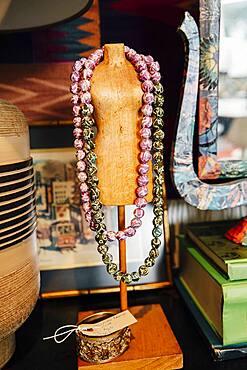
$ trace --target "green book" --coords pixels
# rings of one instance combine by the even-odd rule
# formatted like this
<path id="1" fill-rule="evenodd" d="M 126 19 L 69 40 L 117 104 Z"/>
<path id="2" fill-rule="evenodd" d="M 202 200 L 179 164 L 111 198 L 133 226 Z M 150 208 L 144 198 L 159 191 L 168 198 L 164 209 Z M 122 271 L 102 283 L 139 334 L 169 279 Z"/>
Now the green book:
<path id="1" fill-rule="evenodd" d="M 247 342 L 247 281 L 231 281 L 223 276 L 203 255 L 201 252 L 191 245 L 191 243 L 185 240 L 181 242 L 181 265 L 180 280 L 202 314 L 213 329 L 222 339 L 223 345 L 229 345 Z"/>
<path id="2" fill-rule="evenodd" d="M 226 273 L 230 280 L 238 280 L 247 279 L 247 248 L 228 240 L 224 235 L 228 229 L 234 225 L 236 221 L 222 221 L 218 222 L 197 223 L 186 226 L 186 234 L 197 246 L 209 258 L 224 272 Z"/>

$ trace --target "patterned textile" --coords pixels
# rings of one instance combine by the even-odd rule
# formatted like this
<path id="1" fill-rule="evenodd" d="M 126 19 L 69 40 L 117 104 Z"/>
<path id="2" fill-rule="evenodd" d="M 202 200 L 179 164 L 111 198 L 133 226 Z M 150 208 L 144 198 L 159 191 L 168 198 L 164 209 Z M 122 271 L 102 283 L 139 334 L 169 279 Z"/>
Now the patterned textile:
<path id="1" fill-rule="evenodd" d="M 98 0 L 95 0 L 93 5 L 86 14 L 80 17 L 61 25 L 53 26 L 43 30 L 10 34 L 5 34 L 0 36 L 0 95 L 2 99 L 5 99 L 18 106 L 24 113 L 31 124 L 40 123 L 48 124 L 55 123 L 63 123 L 67 121 L 71 121 L 71 108 L 70 104 L 69 79 L 72 61 L 84 55 L 86 56 L 100 45 L 99 16 L 99 11 Z"/>

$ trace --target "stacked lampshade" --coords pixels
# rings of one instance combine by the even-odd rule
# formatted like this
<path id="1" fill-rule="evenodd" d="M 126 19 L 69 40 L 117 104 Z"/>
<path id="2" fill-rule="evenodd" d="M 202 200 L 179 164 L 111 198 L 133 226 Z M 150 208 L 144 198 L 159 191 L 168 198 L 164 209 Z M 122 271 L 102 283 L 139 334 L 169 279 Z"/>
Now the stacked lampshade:
<path id="1" fill-rule="evenodd" d="M 33 174 L 32 158 L 23 161 L 0 165 L 0 249 L 9 247 L 29 236 L 34 231 L 36 224 L 35 199 L 34 172 Z"/>
<path id="2" fill-rule="evenodd" d="M 15 349 L 15 332 L 30 314 L 37 300 L 39 291 L 39 277 L 38 258 L 36 238 L 36 220 L 34 174 L 30 153 L 28 124 L 22 112 L 15 106 L 3 100 L 0 100 L 0 319 L 0 369 L 8 361 Z"/>

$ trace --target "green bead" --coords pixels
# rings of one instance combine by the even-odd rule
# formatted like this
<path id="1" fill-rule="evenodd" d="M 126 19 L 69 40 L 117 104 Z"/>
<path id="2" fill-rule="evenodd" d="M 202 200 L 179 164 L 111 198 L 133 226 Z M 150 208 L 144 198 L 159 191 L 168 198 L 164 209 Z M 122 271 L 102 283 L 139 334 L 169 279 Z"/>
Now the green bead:
<path id="1" fill-rule="evenodd" d="M 91 117 L 92 114 L 89 108 L 85 105 L 84 105 L 81 110 L 83 116 L 87 116 Z"/>
<path id="2" fill-rule="evenodd" d="M 121 279 L 121 281 L 127 284 L 129 284 L 133 281 L 132 280 L 131 274 L 128 273 L 124 273 Z"/>
<path id="3" fill-rule="evenodd" d="M 109 263 L 111 264 L 107 264 L 107 270 L 109 274 L 114 275 L 117 271 L 118 269 L 116 264 L 114 263 Z"/>
<path id="4" fill-rule="evenodd" d="M 101 232 L 102 233 L 106 231 L 106 226 L 103 222 L 97 223 L 96 221 L 95 229 L 97 232 Z"/>
<path id="5" fill-rule="evenodd" d="M 140 277 L 139 273 L 137 272 L 133 272 L 131 273 L 132 281 L 136 282 L 139 281 Z"/>
<path id="6" fill-rule="evenodd" d="M 156 259 L 159 255 L 159 250 L 156 248 L 152 248 L 149 253 L 149 257 L 152 259 Z"/>
<path id="7" fill-rule="evenodd" d="M 163 163 L 163 154 L 160 152 L 155 152 L 153 155 L 153 159 L 155 162 L 159 162 Z"/>
<path id="8" fill-rule="evenodd" d="M 147 257 L 144 261 L 146 267 L 150 267 L 154 266 L 155 262 L 155 260 L 153 258 Z"/>
<path id="9" fill-rule="evenodd" d="M 87 167 L 87 173 L 90 175 L 92 175 L 96 173 L 97 172 L 97 168 L 96 165 L 91 165 Z"/>
<path id="10" fill-rule="evenodd" d="M 109 253 L 107 253 L 102 256 L 102 260 L 104 264 L 108 264 L 112 262 L 113 258 L 113 256 Z"/>
<path id="11" fill-rule="evenodd" d="M 153 220 L 153 224 L 155 227 L 159 226 L 163 224 L 163 218 L 160 216 L 155 216 Z"/>
<path id="12" fill-rule="evenodd" d="M 88 116 L 85 116 L 82 121 L 82 126 L 86 128 L 89 128 L 95 126 L 95 122 L 93 118 Z"/>
<path id="13" fill-rule="evenodd" d="M 107 236 L 103 233 L 97 232 L 96 237 L 95 235 L 95 239 L 99 245 L 105 245 L 105 244 L 107 241 Z"/>
<path id="14" fill-rule="evenodd" d="M 160 239 L 156 238 L 153 238 L 151 241 L 151 243 L 152 247 L 157 249 L 158 248 L 160 247 L 161 243 Z"/>
<path id="15" fill-rule="evenodd" d="M 104 215 L 102 211 L 98 211 L 94 213 L 93 214 L 93 220 L 98 223 L 102 223 L 102 222 L 104 219 Z"/>
<path id="16" fill-rule="evenodd" d="M 92 201 L 97 201 L 98 197 L 99 199 L 100 192 L 98 188 L 96 187 L 91 187 L 90 192 L 90 197 Z"/>
<path id="17" fill-rule="evenodd" d="M 159 227 L 155 227 L 152 231 L 152 235 L 156 238 L 160 237 L 162 234 L 162 229 Z"/>
<path id="18" fill-rule="evenodd" d="M 162 151 L 164 148 L 163 142 L 158 140 L 156 141 L 154 141 L 153 144 L 153 148 L 156 150 Z"/>
<path id="19" fill-rule="evenodd" d="M 159 197 L 158 197 L 154 199 L 153 200 L 153 204 L 157 206 L 163 206 L 163 199 Z"/>
<path id="20" fill-rule="evenodd" d="M 97 157 L 95 153 L 93 152 L 89 152 L 86 156 L 86 161 L 89 163 L 95 163 L 97 159 Z"/>
<path id="21" fill-rule="evenodd" d="M 164 91 L 164 89 L 161 83 L 159 81 L 159 83 L 154 85 L 154 92 L 158 94 L 162 94 Z"/>
<path id="22" fill-rule="evenodd" d="M 92 128 L 84 128 L 83 131 L 83 136 L 85 140 L 91 139 L 94 138 L 95 134 Z"/>
<path id="23" fill-rule="evenodd" d="M 104 254 L 108 252 L 109 248 L 107 245 L 99 245 L 97 248 L 97 249 L 100 254 Z"/>
<path id="24" fill-rule="evenodd" d="M 115 272 L 113 276 L 113 278 L 117 281 L 121 281 L 122 275 L 123 277 L 123 272 L 119 270 Z"/>
<path id="25" fill-rule="evenodd" d="M 160 95 L 156 94 L 158 95 L 155 95 L 154 105 L 157 106 L 163 106 L 164 102 L 164 96 Z"/>
<path id="26" fill-rule="evenodd" d="M 156 117 L 153 122 L 153 125 L 154 129 L 158 129 L 163 128 L 164 124 L 164 122 L 162 118 L 158 117 Z"/>
<path id="27" fill-rule="evenodd" d="M 98 185 L 99 181 L 97 175 L 93 174 L 94 175 L 90 175 L 88 176 L 88 180 L 89 180 L 91 184 Z"/>
<path id="28" fill-rule="evenodd" d="M 141 277 L 142 276 L 146 276 L 149 272 L 149 270 L 147 266 L 143 265 L 141 265 L 138 270 L 138 271 Z"/>
<path id="29" fill-rule="evenodd" d="M 153 208 L 153 212 L 156 216 L 160 216 L 163 217 L 163 208 L 159 206 L 154 206 Z"/>
<path id="30" fill-rule="evenodd" d="M 153 138 L 156 140 L 163 140 L 165 135 L 163 131 L 160 129 L 156 130 L 155 131 L 153 134 Z"/>
<path id="31" fill-rule="evenodd" d="M 154 107 L 153 113 L 156 117 L 161 118 L 162 118 L 164 114 L 164 110 L 160 107 L 156 107 L 155 109 Z"/>
<path id="32" fill-rule="evenodd" d="M 98 200 L 96 200 L 92 202 L 91 205 L 92 209 L 95 211 L 97 211 L 101 209 L 102 207 L 102 205 L 100 201 Z"/>

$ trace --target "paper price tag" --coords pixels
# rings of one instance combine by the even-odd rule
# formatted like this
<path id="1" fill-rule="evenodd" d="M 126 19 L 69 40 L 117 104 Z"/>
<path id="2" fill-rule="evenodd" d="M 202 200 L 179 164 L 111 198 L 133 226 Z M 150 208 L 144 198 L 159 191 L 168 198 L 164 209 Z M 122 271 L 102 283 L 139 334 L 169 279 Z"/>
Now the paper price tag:
<path id="1" fill-rule="evenodd" d="M 95 324 L 91 324 L 89 329 L 83 330 L 85 327 L 85 323 L 84 325 L 82 324 L 78 326 L 78 329 L 83 333 L 92 336 L 105 336 L 122 329 L 133 324 L 137 322 L 137 321 L 133 315 L 127 310 L 126 310 Z"/>

